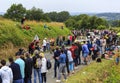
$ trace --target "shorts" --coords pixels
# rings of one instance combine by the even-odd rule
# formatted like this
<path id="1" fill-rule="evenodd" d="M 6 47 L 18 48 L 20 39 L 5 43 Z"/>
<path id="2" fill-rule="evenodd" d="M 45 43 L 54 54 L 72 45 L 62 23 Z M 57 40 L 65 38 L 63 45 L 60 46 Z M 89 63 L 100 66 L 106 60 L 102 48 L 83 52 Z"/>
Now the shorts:
<path id="1" fill-rule="evenodd" d="M 88 53 L 83 53 L 83 57 L 87 58 L 86 57 L 90 54 Z"/>

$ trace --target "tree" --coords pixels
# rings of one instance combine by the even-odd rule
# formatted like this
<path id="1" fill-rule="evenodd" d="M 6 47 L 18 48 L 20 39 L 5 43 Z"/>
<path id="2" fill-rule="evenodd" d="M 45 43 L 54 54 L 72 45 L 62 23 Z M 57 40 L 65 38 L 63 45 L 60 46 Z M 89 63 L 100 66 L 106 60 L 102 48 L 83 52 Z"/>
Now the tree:
<path id="1" fill-rule="evenodd" d="M 107 26 L 102 25 L 101 25 L 96 28 L 102 30 L 107 28 L 105 27 Z"/>
<path id="2" fill-rule="evenodd" d="M 69 19 L 65 21 L 66 28 L 67 27 L 74 27 L 76 21 L 73 19 Z"/>
<path id="3" fill-rule="evenodd" d="M 46 14 L 51 20 L 52 21 L 57 21 L 57 19 L 58 15 L 57 17 L 58 13 L 56 12 L 49 12 L 51 13 L 46 13 Z"/>
<path id="4" fill-rule="evenodd" d="M 70 16 L 69 12 L 65 11 L 61 11 L 63 12 L 59 12 L 57 16 L 57 22 L 63 22 L 67 20 Z"/>
<path id="5" fill-rule="evenodd" d="M 34 20 L 39 21 L 43 18 L 44 11 L 43 13 L 42 9 L 37 8 L 33 7 L 32 9 L 28 10 L 27 11 L 26 18 L 30 20 Z"/>
<path id="6" fill-rule="evenodd" d="M 91 16 L 89 20 L 90 24 L 90 28 L 96 29 L 97 28 L 97 24 L 96 23 L 97 17 L 96 16 L 92 16 L 92 18 Z"/>
<path id="7" fill-rule="evenodd" d="M 26 12 L 26 8 L 23 7 L 22 4 L 17 4 L 19 5 L 16 4 L 15 4 L 11 5 L 11 6 L 7 11 L 4 16 L 5 18 L 9 18 L 16 21 L 20 21 L 22 17 L 23 18 L 25 16 Z"/>
<path id="8" fill-rule="evenodd" d="M 80 29 L 78 30 L 82 29 L 81 25 L 81 21 L 83 20 L 80 20 L 76 22 L 74 26 L 75 29 Z"/>

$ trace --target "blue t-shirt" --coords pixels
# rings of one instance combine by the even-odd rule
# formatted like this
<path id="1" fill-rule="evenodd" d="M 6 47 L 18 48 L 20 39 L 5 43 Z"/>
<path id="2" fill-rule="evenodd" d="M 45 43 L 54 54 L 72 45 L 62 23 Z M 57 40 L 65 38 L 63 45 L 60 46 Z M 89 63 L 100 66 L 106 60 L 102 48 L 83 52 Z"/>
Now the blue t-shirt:
<path id="1" fill-rule="evenodd" d="M 89 53 L 89 50 L 87 45 L 85 43 L 82 47 L 82 53 Z"/>
<path id="2" fill-rule="evenodd" d="M 60 54 L 59 61 L 61 63 L 66 63 L 66 54 L 64 53 L 62 54 Z"/>

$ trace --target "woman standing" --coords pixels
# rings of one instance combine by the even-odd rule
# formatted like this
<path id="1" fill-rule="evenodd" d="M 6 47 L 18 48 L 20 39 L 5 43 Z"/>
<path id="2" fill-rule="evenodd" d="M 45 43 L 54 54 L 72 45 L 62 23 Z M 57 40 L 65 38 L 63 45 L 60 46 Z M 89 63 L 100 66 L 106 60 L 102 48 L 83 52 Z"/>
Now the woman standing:
<path id="1" fill-rule="evenodd" d="M 40 53 L 40 57 L 42 62 L 41 71 L 42 79 L 42 83 L 46 83 L 47 78 L 46 77 L 47 67 L 46 63 L 47 65 L 47 61 L 43 53 Z"/>

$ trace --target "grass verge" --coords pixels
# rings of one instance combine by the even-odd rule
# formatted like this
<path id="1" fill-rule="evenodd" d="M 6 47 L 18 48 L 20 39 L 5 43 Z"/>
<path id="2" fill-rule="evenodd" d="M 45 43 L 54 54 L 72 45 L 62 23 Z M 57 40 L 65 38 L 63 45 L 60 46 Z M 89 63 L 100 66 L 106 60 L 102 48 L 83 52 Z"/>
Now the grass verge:
<path id="1" fill-rule="evenodd" d="M 120 70 L 119 72 L 120 68 L 120 65 L 115 65 L 113 60 L 103 60 L 102 63 L 98 63 L 94 62 L 82 69 L 78 72 L 72 76 L 67 79 L 69 80 L 65 83 L 120 83 L 120 78 L 119 80 L 120 76 Z"/>

